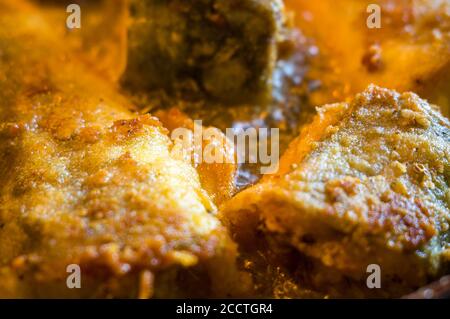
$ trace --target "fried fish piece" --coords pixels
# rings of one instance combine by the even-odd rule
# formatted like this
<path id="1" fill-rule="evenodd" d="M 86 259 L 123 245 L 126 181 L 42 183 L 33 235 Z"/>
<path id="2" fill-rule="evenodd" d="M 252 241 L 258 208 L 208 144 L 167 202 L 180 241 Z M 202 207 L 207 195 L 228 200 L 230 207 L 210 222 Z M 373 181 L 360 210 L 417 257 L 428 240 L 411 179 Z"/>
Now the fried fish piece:
<path id="1" fill-rule="evenodd" d="M 313 106 L 342 101 L 365 89 L 371 83 L 400 91 L 412 91 L 440 106 L 446 116 L 450 116 L 450 2 L 446 0 L 383 0 L 375 2 L 368 0 L 345 0 L 341 1 L 325 0 L 318 1 L 300 0 L 284 0 L 288 9 L 295 12 L 295 25 L 308 37 L 312 39 L 318 50 L 318 56 L 310 67 L 310 76 L 321 82 L 322 87 L 311 95 Z M 367 21 L 373 22 L 373 7 L 379 5 L 381 28 L 369 28 Z"/>
<path id="2" fill-rule="evenodd" d="M 263 181 L 239 194 L 224 206 L 223 215 L 237 241 L 250 253 L 257 254 L 254 244 L 260 237 L 265 237 L 268 248 L 267 254 L 278 254 L 273 263 L 278 264 L 291 257 L 291 264 L 300 266 L 305 258 L 314 264 L 311 274 L 314 288 L 339 296 L 400 296 L 425 284 L 432 278 L 448 270 L 450 251 L 449 235 L 450 209 L 450 123 L 436 108 L 412 93 L 400 93 L 371 85 L 350 103 L 341 103 L 320 107 L 314 121 L 302 129 L 300 136 L 293 141 L 281 160 L 279 172 L 274 176 L 266 176 Z M 369 290 L 366 285 L 367 269 L 372 263 L 381 267 L 382 289 Z M 294 257 L 286 253 L 286 246 L 298 252 Z M 305 268 L 294 270 L 305 273 Z"/>
<path id="3" fill-rule="evenodd" d="M 149 115 L 137 115 L 127 110 L 129 103 L 106 81 L 92 73 L 65 48 L 65 42 L 57 36 L 36 9 L 24 2 L 0 0 L 0 284 L 0 297 L 165 297 L 226 296 L 238 292 L 245 284 L 235 267 L 236 247 L 215 215 L 216 208 L 200 184 L 198 174 L 192 166 L 174 157 L 171 151 L 173 144 L 167 135 L 167 131 L 156 118 Z M 69 289 L 70 276 L 80 266 L 81 289 Z"/>
<path id="4" fill-rule="evenodd" d="M 269 98 L 273 71 L 277 60 L 280 56 L 280 44 L 287 40 L 285 29 L 287 22 L 282 1 L 278 0 L 171 0 L 167 1 L 153 0 L 133 0 L 131 6 L 131 19 L 128 35 L 128 59 L 126 71 L 123 78 L 123 83 L 130 88 L 138 91 L 163 88 L 171 92 L 179 89 L 204 92 L 207 97 L 226 103 L 233 103 L 263 101 Z"/>
<path id="5" fill-rule="evenodd" d="M 165 110 L 161 110 L 155 113 L 155 114 L 165 127 L 172 133 L 181 128 L 186 129 L 190 131 L 188 141 L 178 140 L 175 136 L 173 139 L 176 147 L 180 147 L 180 152 L 186 152 L 187 160 L 194 165 L 198 173 L 202 187 L 207 191 L 214 203 L 218 206 L 231 198 L 236 193 L 236 184 L 237 162 L 235 156 L 234 145 L 220 130 L 214 127 L 204 127 L 196 122 L 176 107 Z M 201 150 L 203 157 L 209 154 L 217 160 L 209 162 L 208 159 L 203 158 L 199 163 L 196 163 L 195 155 L 195 134 L 199 134 L 201 139 L 202 145 Z"/>

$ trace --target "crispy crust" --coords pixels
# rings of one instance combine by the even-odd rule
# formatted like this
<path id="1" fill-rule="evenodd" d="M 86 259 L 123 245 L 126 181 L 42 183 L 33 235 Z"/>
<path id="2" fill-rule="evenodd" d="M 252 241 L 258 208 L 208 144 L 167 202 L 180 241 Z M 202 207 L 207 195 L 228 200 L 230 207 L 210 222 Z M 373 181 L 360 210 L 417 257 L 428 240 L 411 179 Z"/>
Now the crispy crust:
<path id="1" fill-rule="evenodd" d="M 178 90 L 187 91 L 194 96 L 198 95 L 222 102 L 234 104 L 238 103 L 267 102 L 271 94 L 272 74 L 277 60 L 282 54 L 279 50 L 279 44 L 286 40 L 284 8 L 281 0 L 199 0 L 195 1 L 175 0 L 166 1 L 154 0 L 149 1 L 133 0 L 131 4 L 131 16 L 128 37 L 128 58 L 126 71 L 123 77 L 123 83 L 132 90 L 139 91 L 162 88 L 172 93 Z"/>
<path id="2" fill-rule="evenodd" d="M 296 13 L 295 24 L 305 36 L 312 38 L 318 49 L 318 57 L 311 62 L 309 75 L 321 81 L 321 88 L 311 93 L 309 97 L 314 105 L 319 105 L 348 100 L 357 93 L 362 91 L 371 83 L 399 91 L 412 91 L 440 106 L 444 115 L 450 116 L 450 70 L 450 3 L 446 0 L 380 0 L 375 3 L 369 0 L 347 0 L 337 2 L 333 0 L 310 1 L 306 0 L 285 0 L 286 7 Z M 379 5 L 381 9 L 381 28 L 367 28 L 367 19 L 373 17 L 372 12 L 367 12 L 369 5 Z M 329 36 L 332 29 L 333 36 Z"/>
<path id="3" fill-rule="evenodd" d="M 201 163 L 195 163 L 194 157 L 195 148 L 192 141 L 185 151 L 192 157 L 188 159 L 195 165 L 202 187 L 206 190 L 216 205 L 219 206 L 233 196 L 236 191 L 235 183 L 237 168 L 233 143 L 218 129 L 213 127 L 201 127 L 202 136 L 202 151 L 218 156 L 221 161 L 217 162 L 209 163 L 203 160 Z M 193 135 L 196 130 L 194 121 L 177 108 L 170 108 L 172 109 L 159 111 L 155 114 L 163 124 L 171 133 L 180 128 L 184 128 L 190 131 L 193 140 Z M 185 141 L 180 141 L 174 140 L 175 147 L 186 148 Z M 208 130 L 208 135 L 204 130 Z"/>
<path id="4" fill-rule="evenodd" d="M 358 280 L 365 278 L 367 265 L 373 263 L 381 265 L 388 291 L 394 286 L 393 281 L 400 282 L 400 288 L 391 289 L 394 295 L 413 289 L 444 270 L 446 261 L 442 259 L 448 249 L 448 233 L 450 217 L 449 198 L 450 151 L 449 146 L 450 124 L 435 108 L 412 93 L 399 94 L 394 91 L 371 86 L 364 92 L 356 96 L 352 103 L 329 105 L 320 108 L 315 120 L 303 129 L 300 137 L 295 140 L 281 160 L 280 171 L 276 176 L 269 176 L 260 183 L 235 197 L 224 209 L 223 215 L 237 237 L 243 235 L 244 240 L 250 240 L 253 234 L 250 225 L 260 225 L 268 235 L 275 234 L 303 253 L 319 261 L 322 265 L 339 271 L 346 276 Z"/>
<path id="5" fill-rule="evenodd" d="M 90 72 L 63 48 L 64 42 L 54 36 L 50 28 L 36 11 L 18 1 L 13 4 L 1 0 L 0 5 L 0 157 L 0 297 L 157 297 L 226 295 L 239 288 L 229 284 L 238 276 L 234 267 L 235 247 L 215 215 L 216 208 L 201 186 L 197 173 L 191 165 L 171 156 L 172 144 L 165 129 L 157 119 L 149 115 L 137 116 L 127 110 L 128 101 L 116 93 L 111 85 Z M 80 264 L 82 272 L 82 289 L 69 290 L 66 285 L 68 264 Z"/>

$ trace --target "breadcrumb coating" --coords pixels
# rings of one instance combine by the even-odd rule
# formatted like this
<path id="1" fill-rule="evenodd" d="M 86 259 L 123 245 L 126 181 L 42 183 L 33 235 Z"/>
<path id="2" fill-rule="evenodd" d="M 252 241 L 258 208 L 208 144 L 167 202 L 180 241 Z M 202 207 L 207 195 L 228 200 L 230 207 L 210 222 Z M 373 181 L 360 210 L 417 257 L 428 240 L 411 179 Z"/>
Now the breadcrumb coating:
<path id="1" fill-rule="evenodd" d="M 369 264 L 377 264 L 381 266 L 385 291 L 398 296 L 405 291 L 411 291 L 444 271 L 448 265 L 450 208 L 449 196 L 450 158 L 450 123 L 436 108 L 412 93 L 400 93 L 371 85 L 367 90 L 356 96 L 352 102 L 329 105 L 318 108 L 318 114 L 312 123 L 303 128 L 299 137 L 294 140 L 281 160 L 280 171 L 274 176 L 268 176 L 260 183 L 239 194 L 226 205 L 223 214 L 237 240 L 251 240 L 258 228 L 263 230 L 266 235 L 281 243 L 287 244 L 329 269 L 337 270 L 344 276 L 365 285 L 366 269 Z"/>

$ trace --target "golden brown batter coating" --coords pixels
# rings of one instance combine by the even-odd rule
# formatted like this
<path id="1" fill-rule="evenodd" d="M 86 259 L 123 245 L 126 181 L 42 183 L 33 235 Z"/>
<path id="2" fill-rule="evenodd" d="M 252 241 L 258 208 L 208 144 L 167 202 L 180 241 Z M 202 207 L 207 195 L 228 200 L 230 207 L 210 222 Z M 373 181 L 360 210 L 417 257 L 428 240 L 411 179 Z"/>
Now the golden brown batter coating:
<path id="1" fill-rule="evenodd" d="M 199 176 L 202 187 L 206 190 L 217 206 L 230 199 L 236 193 L 236 187 L 235 183 L 237 167 L 233 143 L 217 128 L 209 127 L 202 127 L 202 149 L 203 155 L 211 154 L 211 157 L 217 154 L 222 161 L 210 163 L 204 160 L 196 165 L 194 157 L 190 160 L 195 166 Z M 156 115 L 167 129 L 172 132 L 177 129 L 182 128 L 186 128 L 195 134 L 195 124 L 193 120 L 177 108 L 173 108 L 163 111 L 158 111 Z M 185 150 L 188 154 L 195 155 L 194 143 L 191 143 L 190 147 Z M 175 144 L 184 147 L 183 143 L 175 141 Z M 209 130 L 210 135 L 208 135 L 207 130 Z"/>
<path id="2" fill-rule="evenodd" d="M 365 89 L 371 83 L 400 91 L 413 91 L 443 108 L 444 115 L 450 115 L 450 2 L 446 0 L 381 0 L 376 2 L 368 0 L 322 0 L 318 1 L 302 0 L 285 0 L 287 8 L 295 12 L 295 24 L 318 48 L 318 57 L 311 66 L 310 77 L 319 79 L 322 87 L 311 95 L 313 106 L 342 101 Z M 380 5 L 381 11 L 381 28 L 367 28 L 367 20 L 372 12 L 367 12 L 367 7 L 372 4 Z"/>
<path id="3" fill-rule="evenodd" d="M 327 273 L 332 273 L 337 281 L 336 271 L 347 281 L 356 281 L 364 293 L 367 265 L 380 264 L 382 273 L 382 293 L 397 296 L 418 287 L 445 270 L 450 255 L 449 234 L 450 210 L 450 123 L 436 108 L 412 93 L 402 93 L 371 86 L 349 104 L 344 103 L 322 106 L 313 122 L 302 129 L 300 136 L 291 145 L 281 160 L 279 173 L 266 178 L 259 184 L 239 194 L 226 205 L 223 213 L 238 241 L 246 245 L 262 233 L 272 241 L 295 248 L 321 265 L 323 278 L 320 289 L 327 290 L 332 276 L 327 278 Z M 344 291 L 342 295 L 352 295 L 351 291 Z"/>
<path id="4" fill-rule="evenodd" d="M 19 1 L 0 1 L 0 297 L 120 297 L 203 296 L 225 295 L 236 290 L 230 284 L 237 274 L 234 268 L 235 247 L 214 215 L 216 208 L 205 191 L 201 187 L 197 173 L 193 167 L 171 155 L 172 144 L 165 129 L 156 118 L 149 115 L 138 116 L 128 111 L 128 101 L 64 50 L 64 45 L 35 9 Z M 66 265 L 80 264 L 82 272 L 82 288 L 70 290 L 66 285 Z"/>

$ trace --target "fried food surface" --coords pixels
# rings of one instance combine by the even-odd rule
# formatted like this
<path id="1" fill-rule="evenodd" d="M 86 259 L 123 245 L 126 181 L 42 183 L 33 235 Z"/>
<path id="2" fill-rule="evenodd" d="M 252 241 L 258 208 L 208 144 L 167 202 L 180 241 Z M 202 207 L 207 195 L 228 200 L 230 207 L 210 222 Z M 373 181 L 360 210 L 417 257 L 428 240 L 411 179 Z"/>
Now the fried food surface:
<path id="1" fill-rule="evenodd" d="M 201 187 L 197 173 L 192 166 L 171 156 L 172 144 L 165 129 L 157 119 L 149 115 L 137 116 L 127 110 L 128 102 L 107 83 L 88 70 L 64 49 L 64 42 L 57 37 L 35 9 L 21 2 L 0 1 L 0 177 L 0 297 L 156 297 L 225 295 L 234 289 L 228 285 L 236 273 L 234 267 L 235 247 L 215 215 L 216 208 L 205 191 Z M 66 285 L 66 267 L 70 264 L 81 265 L 82 289 L 68 289 Z"/>
<path id="2" fill-rule="evenodd" d="M 236 269 L 237 248 L 216 215 L 216 205 L 224 204 L 221 217 L 240 246 L 242 267 L 251 272 L 256 283 L 252 296 L 277 297 L 396 297 L 408 293 L 449 270 L 450 174 L 450 123 L 435 107 L 412 93 L 401 93 L 372 86 L 348 103 L 329 104 L 319 108 L 315 119 L 291 145 L 281 161 L 280 171 L 232 198 L 236 168 L 232 146 L 217 128 L 206 140 L 226 163 L 201 163 L 194 166 L 177 151 L 193 151 L 168 136 L 179 128 L 188 128 L 192 138 L 196 127 L 192 119 L 175 109 L 158 112 L 156 117 L 130 112 L 135 107 L 112 86 L 125 68 L 127 0 L 116 0 L 116 6 L 105 5 L 109 1 L 95 1 L 83 10 L 83 29 L 68 32 L 64 27 L 65 12 L 47 7 L 40 12 L 24 2 L 0 0 L 0 203 L 0 297 L 227 297 L 245 294 L 250 280 Z M 382 0 L 382 29 L 368 29 L 366 24 L 368 0 L 320 1 L 286 0 L 288 7 L 297 11 L 298 41 L 292 44 L 281 0 L 215 0 L 187 1 L 132 0 L 127 70 L 122 80 L 137 100 L 152 99 L 152 95 L 141 97 L 140 92 L 162 87 L 172 99 L 196 97 L 187 110 L 199 107 L 195 114 L 208 114 L 225 125 L 284 126 L 291 115 L 299 115 L 299 104 L 321 104 L 345 99 L 373 83 L 402 91 L 413 90 L 440 106 L 445 115 L 449 110 L 450 20 L 448 0 Z M 383 289 L 370 292 L 366 285 L 368 264 L 380 265 Z M 67 289 L 68 269 L 75 264 L 81 267 L 82 289 Z M 293 50 L 299 51 L 287 61 L 278 59 Z M 38 1 L 66 5 L 66 1 Z M 309 59 L 317 55 L 319 59 L 310 65 Z M 275 111 L 264 111 L 268 102 Z M 232 109 L 229 104 L 246 104 Z M 202 107 L 212 101 L 211 108 Z"/>
<path id="3" fill-rule="evenodd" d="M 148 1 L 134 0 L 131 5 L 131 23 L 128 34 L 128 64 L 122 82 L 132 90 L 138 91 L 162 88 L 171 92 L 181 90 L 225 103 L 241 103 L 266 101 L 270 99 L 272 75 L 275 64 L 280 55 L 279 46 L 285 40 L 284 28 L 286 23 L 282 0 L 210 0 L 192 1 L 176 0 L 164 1 L 152 0 Z"/>
<path id="4" fill-rule="evenodd" d="M 58 33 L 65 43 L 73 53 L 77 54 L 77 58 L 82 60 L 91 69 L 101 74 L 103 78 L 112 82 L 117 82 L 125 69 L 126 61 L 126 52 L 128 13 L 128 0 L 92 0 L 88 1 L 80 0 L 30 0 L 30 2 L 39 4 L 39 8 L 40 12 L 48 23 L 52 25 L 52 33 Z M 74 7 L 69 5 L 78 5 L 81 13 L 79 21 L 74 19 Z M 70 29 L 67 27 L 67 23 L 72 24 L 77 21 L 80 22 L 80 28 L 75 27 Z M 70 12 L 66 12 L 69 8 Z"/>
<path id="5" fill-rule="evenodd" d="M 175 147 L 179 147 L 180 153 L 185 153 L 187 161 L 194 165 L 198 173 L 202 187 L 206 190 L 214 202 L 218 206 L 232 197 L 236 191 L 236 187 L 235 183 L 237 168 L 233 143 L 218 129 L 213 127 L 202 127 L 177 108 L 172 108 L 168 110 L 159 111 L 155 114 L 163 124 L 167 128 L 171 131 L 171 137 L 174 139 Z M 198 163 L 196 163 L 195 142 L 200 137 L 202 145 L 201 149 L 202 157 L 211 156 L 215 161 L 210 161 L 204 158 Z M 189 130 L 188 141 L 181 140 L 172 134 L 181 128 Z"/>
<path id="6" fill-rule="evenodd" d="M 261 233 L 275 243 L 275 251 L 284 245 L 295 249 L 319 265 L 319 289 L 326 290 L 332 280 L 337 281 L 341 273 L 344 282 L 355 281 L 360 287 L 353 292 L 346 284 L 341 284 L 339 295 L 370 295 L 365 285 L 366 269 L 369 264 L 381 265 L 385 296 L 400 296 L 406 291 L 413 291 L 448 268 L 450 207 L 450 123 L 436 108 L 412 93 L 401 94 L 372 85 L 350 103 L 327 105 L 320 108 L 314 122 L 303 128 L 300 135 L 291 145 L 281 160 L 279 173 L 275 176 L 268 176 L 260 183 L 239 194 L 226 205 L 223 214 L 238 241 L 252 249 L 251 241 Z M 328 278 L 327 273 L 334 273 L 334 278 Z"/>
<path id="7" fill-rule="evenodd" d="M 365 89 L 370 83 L 404 92 L 410 90 L 438 105 L 443 109 L 443 113 L 448 116 L 450 111 L 449 95 L 450 43 L 450 3 L 445 0 L 426 1 L 422 0 L 383 0 L 378 2 L 355 0 L 334 1 L 330 0 L 317 1 L 299 0 L 286 0 L 286 7 L 295 12 L 295 24 L 306 36 L 311 38 L 317 47 L 318 57 L 311 67 L 310 76 L 320 81 L 322 88 L 311 95 L 313 106 L 342 101 Z M 374 10 L 368 10 L 369 6 L 374 4 L 380 7 L 380 16 L 381 28 L 369 28 L 367 22 Z"/>

